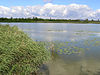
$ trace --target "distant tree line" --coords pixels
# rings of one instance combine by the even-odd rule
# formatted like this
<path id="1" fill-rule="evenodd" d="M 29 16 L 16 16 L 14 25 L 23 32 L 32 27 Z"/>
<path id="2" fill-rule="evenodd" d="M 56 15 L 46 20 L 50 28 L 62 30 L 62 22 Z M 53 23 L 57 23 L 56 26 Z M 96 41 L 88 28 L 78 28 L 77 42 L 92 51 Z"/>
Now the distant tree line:
<path id="1" fill-rule="evenodd" d="M 38 18 L 37 17 L 29 18 L 12 18 L 14 17 L 8 18 L 2 18 L 4 17 L 0 18 L 0 22 L 23 22 L 36 23 L 34 22 L 41 23 L 100 23 L 100 21 L 98 20 L 92 20 L 94 19 L 90 20 L 86 19 L 87 20 L 82 20 L 78 19 L 74 20 L 70 19 L 50 19 L 52 18 L 48 19 Z"/>

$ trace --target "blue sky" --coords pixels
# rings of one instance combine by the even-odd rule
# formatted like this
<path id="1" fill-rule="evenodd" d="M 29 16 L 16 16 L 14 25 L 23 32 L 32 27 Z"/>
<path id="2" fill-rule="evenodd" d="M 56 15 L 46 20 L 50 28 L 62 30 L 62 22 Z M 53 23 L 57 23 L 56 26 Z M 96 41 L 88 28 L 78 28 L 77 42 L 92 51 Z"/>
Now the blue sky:
<path id="1" fill-rule="evenodd" d="M 9 7 L 12 6 L 28 6 L 39 5 L 43 5 L 48 2 L 44 2 L 43 0 L 0 0 L 0 5 Z M 79 4 L 83 4 L 87 5 L 93 9 L 95 10 L 100 8 L 100 0 L 53 0 L 50 2 L 54 4 L 67 5 L 73 3 Z"/>

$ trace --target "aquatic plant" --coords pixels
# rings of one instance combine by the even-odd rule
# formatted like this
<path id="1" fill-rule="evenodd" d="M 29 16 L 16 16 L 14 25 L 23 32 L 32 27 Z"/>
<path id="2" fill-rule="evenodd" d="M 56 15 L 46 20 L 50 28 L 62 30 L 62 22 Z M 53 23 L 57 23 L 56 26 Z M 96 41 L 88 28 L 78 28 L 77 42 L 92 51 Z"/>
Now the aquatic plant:
<path id="1" fill-rule="evenodd" d="M 89 39 L 84 41 L 84 45 L 87 45 L 89 48 L 89 46 L 93 47 L 100 46 L 100 39 L 98 38 L 92 38 L 94 39 Z"/>
<path id="2" fill-rule="evenodd" d="M 55 53 L 59 54 L 70 55 L 70 54 L 78 54 L 78 53 L 81 53 L 82 51 L 84 51 L 84 48 L 78 47 L 78 46 L 75 46 L 75 44 L 78 44 L 74 42 L 68 42 L 68 41 L 67 42 L 57 42 L 57 41 L 56 42 L 48 42 L 49 43 L 45 42 L 48 49 L 51 51 L 51 54 L 52 54 L 52 51 Z M 53 48 L 50 47 L 53 45 Z M 53 49 L 53 50 L 52 50 Z"/>
<path id="3" fill-rule="evenodd" d="M 8 25 L 0 25 L 0 75 L 28 75 L 35 72 L 39 69 L 39 66 L 46 62 L 50 57 L 50 53 L 46 49 L 44 45 L 45 44 L 39 43 L 38 43 L 29 38 L 24 32 L 20 30 L 15 26 L 11 27 Z"/>

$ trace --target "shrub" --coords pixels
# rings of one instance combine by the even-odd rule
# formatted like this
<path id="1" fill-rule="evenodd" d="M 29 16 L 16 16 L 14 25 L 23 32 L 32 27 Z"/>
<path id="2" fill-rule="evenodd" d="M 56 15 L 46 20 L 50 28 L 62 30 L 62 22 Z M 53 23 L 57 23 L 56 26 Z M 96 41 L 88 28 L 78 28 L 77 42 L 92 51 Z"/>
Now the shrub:
<path id="1" fill-rule="evenodd" d="M 28 74 L 36 72 L 39 68 L 39 66 L 48 60 L 50 56 L 50 54 L 46 49 L 44 45 L 41 44 L 43 43 L 39 44 L 28 37 L 24 32 L 20 30 L 15 26 L 11 27 L 8 25 L 0 25 L 0 75 L 30 75 Z"/>

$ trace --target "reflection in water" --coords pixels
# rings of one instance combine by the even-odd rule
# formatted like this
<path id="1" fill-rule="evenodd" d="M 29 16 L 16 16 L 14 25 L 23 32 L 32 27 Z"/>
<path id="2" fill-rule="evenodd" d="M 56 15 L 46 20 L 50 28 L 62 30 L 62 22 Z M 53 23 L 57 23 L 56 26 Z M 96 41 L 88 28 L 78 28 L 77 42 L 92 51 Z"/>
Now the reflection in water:
<path id="1" fill-rule="evenodd" d="M 50 41 L 47 39 L 51 39 L 52 37 L 52 41 L 71 41 L 69 40 L 74 41 L 85 39 L 86 39 L 94 37 L 96 37 L 96 35 L 99 35 L 100 31 L 100 25 L 98 24 L 74 24 L 58 23 L 0 23 L 3 24 L 10 24 L 12 26 L 16 25 L 21 29 L 25 31 L 25 32 L 29 34 L 29 35 L 33 40 L 46 41 Z"/>
<path id="2" fill-rule="evenodd" d="M 51 42 L 51 44 L 49 44 L 52 49 L 52 46 L 54 51 L 55 49 L 54 53 L 56 54 L 53 54 L 54 57 L 52 61 L 51 61 L 46 65 L 48 66 L 50 75 L 63 75 L 61 74 L 66 75 L 99 75 L 100 69 L 100 61 L 99 56 L 100 58 L 100 52 L 99 54 L 95 53 L 100 51 L 97 50 L 100 50 L 100 40 L 99 38 L 95 38 L 93 39 L 85 40 L 81 42 L 80 41 L 72 42 Z M 95 52 L 94 50 L 95 47 Z M 97 44 L 98 42 L 98 46 Z"/>
<path id="3" fill-rule="evenodd" d="M 100 75 L 100 24 L 75 24 L 57 23 L 9 23 L 11 26 L 16 25 L 25 32 L 33 39 L 39 41 L 37 42 L 41 41 L 44 43 L 43 41 L 47 41 L 45 43 L 47 49 L 49 50 L 53 50 L 51 52 L 53 55 L 53 59 L 48 63 L 44 65 L 43 66 L 40 72 L 42 71 L 43 72 L 39 74 L 46 75 Z M 4 24 L 6 23 L 1 23 Z"/>

